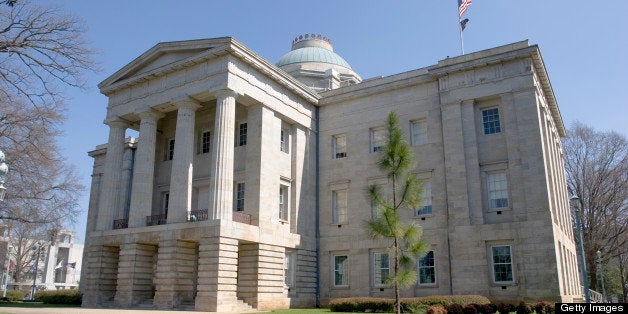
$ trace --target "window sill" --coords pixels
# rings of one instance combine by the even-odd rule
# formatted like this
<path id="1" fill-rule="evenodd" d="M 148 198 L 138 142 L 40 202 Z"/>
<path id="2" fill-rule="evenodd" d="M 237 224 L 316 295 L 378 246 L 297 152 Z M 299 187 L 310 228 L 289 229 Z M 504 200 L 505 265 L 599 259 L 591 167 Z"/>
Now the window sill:
<path id="1" fill-rule="evenodd" d="M 279 222 L 282 224 L 289 224 L 289 221 L 283 219 L 279 219 Z"/>
<path id="2" fill-rule="evenodd" d="M 434 283 L 430 284 L 417 284 L 417 288 L 422 289 L 426 289 L 439 288 L 439 285 L 437 283 Z"/>
<path id="3" fill-rule="evenodd" d="M 338 228 L 342 228 L 340 227 L 345 226 L 349 224 L 345 222 L 346 223 L 333 223 L 329 226 L 337 226 Z"/>
<path id="4" fill-rule="evenodd" d="M 343 285 L 341 286 L 332 286 L 332 290 L 350 290 L 350 285 Z"/>
<path id="5" fill-rule="evenodd" d="M 511 281 L 513 282 L 493 282 L 491 283 L 491 287 L 497 287 L 512 286 L 516 286 L 519 284 L 515 281 Z"/>
<path id="6" fill-rule="evenodd" d="M 432 213 L 430 214 L 415 215 L 411 218 L 415 219 L 419 219 L 424 220 L 427 218 L 433 218 L 435 215 Z"/>
<path id="7" fill-rule="evenodd" d="M 487 213 L 495 213 L 507 211 L 511 211 L 512 209 L 509 207 L 504 207 L 502 208 L 492 208 L 487 210 Z"/>

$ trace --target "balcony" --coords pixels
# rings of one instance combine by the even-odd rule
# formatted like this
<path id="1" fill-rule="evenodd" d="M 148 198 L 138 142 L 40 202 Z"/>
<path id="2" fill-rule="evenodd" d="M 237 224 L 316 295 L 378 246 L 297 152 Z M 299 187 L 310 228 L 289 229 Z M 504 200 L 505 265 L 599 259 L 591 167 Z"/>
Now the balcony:
<path id="1" fill-rule="evenodd" d="M 208 210 L 206 209 L 203 209 L 199 210 L 194 210 L 190 211 L 190 212 L 187 219 L 188 222 L 203 221 L 208 220 Z"/>
<path id="2" fill-rule="evenodd" d="M 113 221 L 113 229 L 124 229 L 128 228 L 128 219 L 118 219 Z"/>
<path id="3" fill-rule="evenodd" d="M 146 225 L 149 226 L 159 225 L 163 225 L 167 223 L 167 214 L 160 214 L 156 215 L 146 216 Z"/>

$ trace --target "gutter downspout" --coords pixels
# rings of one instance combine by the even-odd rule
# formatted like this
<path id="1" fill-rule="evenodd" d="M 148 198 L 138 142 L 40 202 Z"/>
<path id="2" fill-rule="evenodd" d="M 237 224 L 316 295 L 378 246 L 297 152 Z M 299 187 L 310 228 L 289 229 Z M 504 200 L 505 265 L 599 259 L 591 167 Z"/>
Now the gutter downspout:
<path id="1" fill-rule="evenodd" d="M 444 173 L 445 193 L 446 214 L 447 234 L 447 250 L 449 267 L 449 279 L 450 295 L 453 295 L 453 281 L 452 274 L 453 276 L 452 265 L 451 246 L 450 227 L 449 206 L 447 188 L 447 175 L 448 174 Z M 440 78 L 437 78 L 437 87 L 439 99 L 439 107 L 441 115 L 441 137 L 443 148 L 443 165 L 446 173 L 447 169 L 445 151 L 444 147 L 445 145 L 444 135 L 445 129 L 445 125 L 443 122 L 442 99 L 441 100 Z"/>
<path id="2" fill-rule="evenodd" d="M 315 142 L 316 146 L 315 151 L 316 156 L 315 157 L 315 215 L 315 226 L 316 260 L 316 285 L 315 300 L 316 308 L 320 308 L 320 245 L 319 212 L 320 208 L 319 199 L 319 154 L 319 108 L 320 107 L 316 106 L 315 115 L 316 113 L 315 128 Z"/>

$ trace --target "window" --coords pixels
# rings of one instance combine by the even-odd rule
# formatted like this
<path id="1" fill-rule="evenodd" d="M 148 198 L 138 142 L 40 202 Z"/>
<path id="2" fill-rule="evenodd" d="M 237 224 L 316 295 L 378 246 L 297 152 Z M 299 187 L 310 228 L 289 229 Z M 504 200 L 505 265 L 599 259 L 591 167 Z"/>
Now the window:
<path id="1" fill-rule="evenodd" d="M 211 138 L 210 133 L 209 131 L 205 131 L 201 133 L 201 137 L 200 146 L 199 152 L 202 154 L 209 153 L 210 151 L 210 144 Z"/>
<path id="2" fill-rule="evenodd" d="M 499 116 L 499 112 L 498 108 L 493 108 L 489 109 L 482 110 L 482 118 L 483 124 L 484 134 L 489 134 L 500 133 L 501 131 L 500 121 Z"/>
<path id="3" fill-rule="evenodd" d="M 245 192 L 245 184 L 244 182 L 240 182 L 236 184 L 236 190 L 235 188 L 236 194 L 235 211 L 242 211 L 244 210 Z"/>
<path id="4" fill-rule="evenodd" d="M 281 130 L 280 139 L 280 149 L 282 152 L 289 153 L 289 132 L 287 129 L 283 129 Z"/>
<path id="5" fill-rule="evenodd" d="M 343 158 L 347 157 L 346 146 L 346 134 L 342 134 L 340 135 L 333 136 L 332 143 L 333 148 L 332 151 L 332 158 L 336 159 Z"/>
<path id="6" fill-rule="evenodd" d="M 389 260 L 389 253 L 373 253 L 373 274 L 374 286 L 383 286 L 387 284 L 387 280 L 389 276 L 390 269 Z"/>
<path id="7" fill-rule="evenodd" d="M 501 246 L 492 246 L 491 249 L 492 256 L 493 274 L 493 279 L 495 283 L 510 283 L 514 282 L 513 277 L 512 263 L 511 252 L 511 247 L 508 245 Z"/>
<path id="8" fill-rule="evenodd" d="M 380 128 L 374 128 L 370 130 L 371 144 L 371 152 L 377 152 L 382 151 L 385 143 L 385 131 L 383 127 L 378 127 Z"/>
<path id="9" fill-rule="evenodd" d="M 168 214 L 169 202 L 169 192 L 165 192 L 167 193 L 163 193 L 162 198 L 162 213 L 166 215 Z"/>
<path id="10" fill-rule="evenodd" d="M 436 283 L 435 263 L 434 258 L 434 251 L 430 250 L 423 258 L 419 259 L 418 264 L 418 269 L 419 279 L 418 281 L 419 285 L 432 285 Z"/>
<path id="11" fill-rule="evenodd" d="M 166 160 L 173 160 L 175 144 L 175 140 L 173 139 L 169 139 L 167 143 L 166 158 Z"/>
<path id="12" fill-rule="evenodd" d="M 377 204 L 377 202 L 371 199 L 371 218 L 375 219 L 381 217 L 383 209 L 382 206 Z M 386 199 L 384 195 L 385 193 L 385 185 L 378 184 L 376 185 L 372 185 L 375 187 L 383 201 L 387 200 Z"/>
<path id="13" fill-rule="evenodd" d="M 499 172 L 497 173 L 489 173 L 487 176 L 487 182 L 489 201 L 489 208 L 492 209 L 504 208 L 509 206 L 508 193 L 507 181 L 507 177 L 505 172 Z"/>
<path id="14" fill-rule="evenodd" d="M 344 255 L 333 255 L 334 273 L 334 286 L 348 286 L 348 256 Z"/>
<path id="15" fill-rule="evenodd" d="M 284 185 L 280 185 L 279 194 L 279 219 L 287 221 L 288 219 L 288 187 Z"/>
<path id="16" fill-rule="evenodd" d="M 293 287 L 294 286 L 294 282 L 295 262 L 295 256 L 294 251 L 286 251 L 285 255 L 284 264 L 284 278 L 285 286 L 289 287 Z"/>
<path id="17" fill-rule="evenodd" d="M 427 122 L 424 120 L 418 120 L 416 121 L 411 121 L 411 142 L 412 146 L 416 146 L 421 145 L 427 143 Z"/>
<path id="18" fill-rule="evenodd" d="M 332 200 L 333 222 L 335 224 L 343 224 L 347 223 L 347 190 L 337 190 L 332 192 Z"/>
<path id="19" fill-rule="evenodd" d="M 239 125 L 238 142 L 238 146 L 243 146 L 247 144 L 247 124 L 246 122 L 244 123 L 240 123 Z"/>
<path id="20" fill-rule="evenodd" d="M 422 198 L 423 206 L 422 206 L 416 210 L 415 214 L 416 216 L 432 214 L 432 199 L 431 182 L 429 181 L 424 181 L 426 182 L 422 182 L 422 191 L 423 193 Z"/>

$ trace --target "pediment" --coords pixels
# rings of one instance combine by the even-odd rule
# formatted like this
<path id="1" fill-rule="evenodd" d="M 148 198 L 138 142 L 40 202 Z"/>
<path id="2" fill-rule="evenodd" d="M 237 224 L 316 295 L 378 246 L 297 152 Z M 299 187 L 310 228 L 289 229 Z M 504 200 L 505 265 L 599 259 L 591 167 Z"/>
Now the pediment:
<path id="1" fill-rule="evenodd" d="M 227 47 L 231 41 L 229 37 L 212 39 L 159 43 L 144 53 L 115 73 L 103 81 L 98 85 L 101 90 L 110 86 L 126 81 L 133 80 L 133 78 L 140 78 L 152 72 L 163 70 L 180 64 L 184 62 L 193 60 L 196 56 L 201 57 L 212 51 Z"/>

